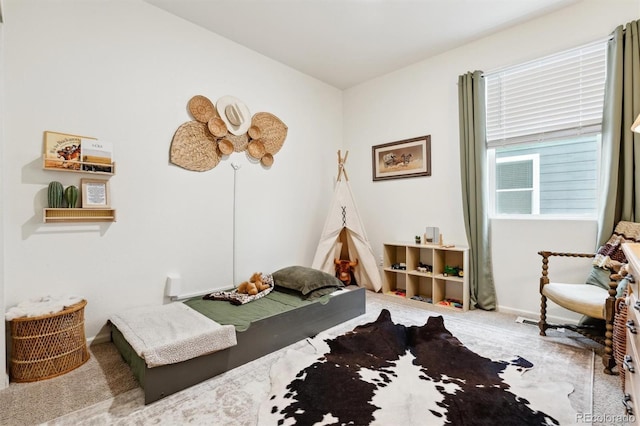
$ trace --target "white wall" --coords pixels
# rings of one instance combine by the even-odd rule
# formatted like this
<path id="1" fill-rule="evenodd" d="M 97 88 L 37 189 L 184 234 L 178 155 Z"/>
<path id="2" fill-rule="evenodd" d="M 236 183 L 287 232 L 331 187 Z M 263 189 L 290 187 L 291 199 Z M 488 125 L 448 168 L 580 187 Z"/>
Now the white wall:
<path id="1" fill-rule="evenodd" d="M 4 242 L 5 216 L 4 212 L 5 198 L 5 192 L 3 189 L 5 180 L 4 175 L 5 168 L 3 160 L 4 156 L 4 116 L 3 109 L 4 105 L 0 102 L 0 243 L 0 314 L 4 314 L 5 298 L 5 279 Z M 4 28 L 1 13 L 2 4 L 0 0 L 0 99 L 5 99 L 4 82 L 4 48 L 3 50 Z M 4 344 L 6 332 L 6 325 L 5 321 L 0 321 L 0 366 L 6 366 L 6 353 Z M 9 385 L 9 378 L 4 369 L 0 369 L 0 390 Z"/>
<path id="2" fill-rule="evenodd" d="M 237 181 L 237 281 L 243 281 L 256 271 L 271 272 L 286 265 L 311 263 L 326 214 L 336 170 L 336 151 L 342 146 L 342 92 L 138 0 L 60 1 L 8 0 L 4 3 L 5 117 L 3 174 L 5 209 L 5 308 L 38 295 L 80 294 L 86 298 L 86 331 L 89 338 L 101 332 L 110 313 L 132 306 L 162 303 L 166 273 L 180 273 L 185 293 L 232 285 L 233 161 L 241 164 Z M 202 173 L 187 171 L 169 163 L 170 139 L 180 124 L 191 119 L 187 111 L 187 101 L 198 93 L 214 100 L 224 95 L 238 96 L 253 112 L 266 111 L 275 114 L 288 125 L 288 137 L 270 170 L 249 161 L 244 153 L 236 153 L 212 170 Z M 114 143 L 118 173 L 110 179 L 112 203 L 117 210 L 117 222 L 104 224 L 42 224 L 42 208 L 46 206 L 46 186 L 52 180 L 60 180 L 64 185 L 79 184 L 80 174 L 42 170 L 42 142 L 45 129 L 89 136 Z"/>
<path id="3" fill-rule="evenodd" d="M 255 271 L 267 271 L 291 264 L 310 264 L 326 213 L 336 169 L 336 149 L 349 149 L 348 175 L 375 252 L 380 256 L 384 240 L 409 240 L 429 225 L 440 226 L 446 242 L 465 244 L 461 207 L 458 137 L 457 75 L 476 69 L 490 71 L 606 36 L 617 25 L 638 18 L 638 0 L 589 1 L 476 42 L 354 88 L 344 93 L 137 0 L 109 0 L 54 2 L 32 0 L 8 0 L 3 3 L 2 54 L 4 63 L 0 170 L 2 174 L 3 274 L 0 283 L 0 310 L 37 295 L 77 293 L 87 298 L 86 327 L 89 338 L 101 332 L 109 313 L 135 305 L 162 303 L 166 273 L 177 272 L 183 277 L 183 291 L 197 291 L 229 285 L 232 280 L 232 245 L 233 161 L 243 165 L 238 173 L 237 258 L 239 280 Z M 288 138 L 270 171 L 249 162 L 243 154 L 236 154 L 211 171 L 200 173 L 183 170 L 167 162 L 171 138 L 178 125 L 190 119 L 186 109 L 188 99 L 197 93 L 214 99 L 229 94 L 242 98 L 253 111 L 271 111 L 289 126 Z M 119 210 L 116 224 L 42 224 L 42 209 L 46 204 L 46 185 L 52 180 L 77 185 L 82 174 L 42 171 L 42 135 L 45 130 L 82 134 L 115 143 L 117 174 L 110 179 L 113 205 Z M 594 222 L 522 221 L 493 221 L 493 244 L 499 305 L 505 310 L 537 312 L 538 250 L 591 250 L 596 239 Z M 371 178 L 371 145 L 423 135 L 432 135 L 433 177 L 372 183 Z M 561 273 L 572 275 L 563 265 Z"/>
<path id="4" fill-rule="evenodd" d="M 345 121 L 344 134 L 345 145 L 350 150 L 349 169 L 352 187 L 370 239 L 377 256 L 381 255 L 383 241 L 410 241 L 414 235 L 423 233 L 425 226 L 439 226 L 447 243 L 466 245 L 460 185 L 457 76 L 473 70 L 490 71 L 536 58 L 606 37 L 616 26 L 638 18 L 639 0 L 581 1 L 553 14 L 511 28 L 345 91 L 344 96 Z M 590 252 L 595 249 L 596 221 L 494 220 L 492 238 L 495 281 L 500 310 L 525 313 L 537 317 L 539 309 L 538 283 L 541 270 L 539 250 L 571 251 L 576 250 Z M 371 176 L 371 146 L 418 136 L 431 134 L 432 154 L 432 177 L 373 182 Z M 569 279 L 583 280 L 589 270 L 588 265 L 572 275 L 564 266 L 553 269 Z M 550 315 L 566 315 L 553 309 Z"/>

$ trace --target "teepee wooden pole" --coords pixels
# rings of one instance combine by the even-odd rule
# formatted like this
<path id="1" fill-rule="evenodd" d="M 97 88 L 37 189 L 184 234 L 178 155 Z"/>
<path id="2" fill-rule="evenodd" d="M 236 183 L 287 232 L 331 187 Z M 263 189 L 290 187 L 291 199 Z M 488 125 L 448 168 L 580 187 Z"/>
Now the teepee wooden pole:
<path id="1" fill-rule="evenodd" d="M 349 152 L 347 150 L 343 159 L 341 155 L 341 150 L 338 150 L 337 154 L 338 156 L 338 172 L 337 181 L 341 181 L 341 175 L 344 174 L 345 180 L 348 181 L 348 176 L 345 168 L 344 165 L 346 162 L 348 155 Z"/>

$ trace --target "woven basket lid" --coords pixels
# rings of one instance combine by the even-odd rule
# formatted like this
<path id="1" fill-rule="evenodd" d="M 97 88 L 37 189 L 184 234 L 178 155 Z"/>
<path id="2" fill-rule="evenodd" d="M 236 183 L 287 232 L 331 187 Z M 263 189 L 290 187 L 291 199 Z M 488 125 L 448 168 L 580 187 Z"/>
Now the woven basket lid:
<path id="1" fill-rule="evenodd" d="M 213 104 L 209 99 L 204 96 L 200 95 L 196 95 L 189 100 L 188 104 L 188 108 L 193 117 L 198 121 L 203 123 L 207 123 L 211 118 L 217 115 L 216 110 Z"/>
<path id="2" fill-rule="evenodd" d="M 261 157 L 260 161 L 265 167 L 269 167 L 273 164 L 274 160 L 273 155 L 268 153 L 266 153 Z"/>
<path id="3" fill-rule="evenodd" d="M 265 154 L 265 147 L 262 141 L 260 140 L 252 140 L 248 145 L 247 150 L 250 156 L 256 159 L 261 159 Z"/>
<path id="4" fill-rule="evenodd" d="M 218 137 L 223 137 L 227 135 L 227 130 L 226 125 L 222 119 L 218 116 L 214 116 L 208 120 L 207 125 L 209 130 L 213 136 Z"/>
<path id="5" fill-rule="evenodd" d="M 217 146 L 217 140 L 209 132 L 206 124 L 196 121 L 191 121 L 183 124 L 175 131 L 170 150 L 170 162 L 187 170 L 196 171 L 204 171 L 212 169 L 220 162 L 221 156 Z"/>
<path id="6" fill-rule="evenodd" d="M 246 150 L 249 142 L 249 139 L 247 133 L 240 135 L 234 135 L 230 133 L 224 138 L 232 142 L 235 152 L 242 152 Z"/>
<path id="7" fill-rule="evenodd" d="M 224 138 L 226 139 L 219 140 L 218 143 L 218 148 L 220 152 L 224 155 L 229 155 L 234 152 L 234 146 L 232 142 L 228 139 Z"/>
<path id="8" fill-rule="evenodd" d="M 265 152 L 272 154 L 276 154 L 281 148 L 287 135 L 288 127 L 277 117 L 271 113 L 263 112 L 258 112 L 253 116 L 251 125 L 257 127 L 260 132 L 260 140 L 264 143 Z"/>

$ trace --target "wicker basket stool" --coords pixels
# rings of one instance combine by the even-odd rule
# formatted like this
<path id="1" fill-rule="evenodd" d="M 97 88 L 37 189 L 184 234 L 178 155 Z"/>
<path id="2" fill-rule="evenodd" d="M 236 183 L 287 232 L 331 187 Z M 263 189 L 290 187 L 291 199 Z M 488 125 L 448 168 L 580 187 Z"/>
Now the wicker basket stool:
<path id="1" fill-rule="evenodd" d="M 89 355 L 86 345 L 84 326 L 84 308 L 87 302 L 83 300 L 78 303 L 70 306 L 59 312 L 35 317 L 26 317 L 16 318 L 10 321 L 11 343 L 10 374 L 11 381 L 18 382 L 31 382 L 47 379 L 61 375 L 74 369 L 88 361 Z"/>

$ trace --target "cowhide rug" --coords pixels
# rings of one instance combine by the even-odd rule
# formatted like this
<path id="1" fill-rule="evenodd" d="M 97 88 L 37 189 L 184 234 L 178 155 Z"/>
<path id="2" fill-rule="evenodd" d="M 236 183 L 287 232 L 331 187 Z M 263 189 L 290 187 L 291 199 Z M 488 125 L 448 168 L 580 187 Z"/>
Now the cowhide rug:
<path id="1" fill-rule="evenodd" d="M 527 383 L 523 374 L 534 366 L 520 356 L 508 361 L 495 361 L 481 356 L 468 349 L 444 327 L 442 316 L 430 317 L 424 326 L 406 326 L 393 323 L 389 311 L 383 309 L 376 321 L 357 327 L 352 331 L 332 339 L 325 339 L 320 336 L 309 340 L 310 345 L 302 350 L 292 350 L 271 368 L 272 387 L 268 399 L 260 406 L 259 425 L 312 425 L 316 424 L 343 425 L 540 425 L 574 424 L 577 420 L 567 397 L 574 390 L 570 384 L 549 382 L 543 384 Z"/>

